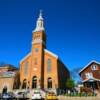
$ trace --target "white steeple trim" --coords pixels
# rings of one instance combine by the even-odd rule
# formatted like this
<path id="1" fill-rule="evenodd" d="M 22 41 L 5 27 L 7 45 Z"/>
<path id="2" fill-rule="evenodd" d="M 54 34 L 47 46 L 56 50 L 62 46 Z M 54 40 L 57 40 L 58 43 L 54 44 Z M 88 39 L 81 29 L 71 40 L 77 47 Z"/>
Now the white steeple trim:
<path id="1" fill-rule="evenodd" d="M 50 51 L 46 49 L 43 50 L 48 53 L 54 57 L 58 59 L 58 56 Z"/>
<path id="2" fill-rule="evenodd" d="M 45 42 L 43 40 L 39 39 L 35 39 L 32 43 L 33 44 L 43 43 L 45 46 Z"/>
<path id="3" fill-rule="evenodd" d="M 28 57 L 31 55 L 31 52 L 27 54 L 20 62 L 20 64 Z"/>
<path id="4" fill-rule="evenodd" d="M 36 27 L 34 31 L 32 32 L 42 31 L 46 30 L 44 28 L 44 21 L 42 15 L 42 11 L 40 11 L 39 17 L 36 23 Z"/>

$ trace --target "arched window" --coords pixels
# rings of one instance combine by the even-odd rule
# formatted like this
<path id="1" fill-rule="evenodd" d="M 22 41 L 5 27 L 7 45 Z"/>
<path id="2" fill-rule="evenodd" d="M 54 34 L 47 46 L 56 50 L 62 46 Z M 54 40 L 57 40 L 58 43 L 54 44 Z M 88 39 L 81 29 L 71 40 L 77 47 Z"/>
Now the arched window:
<path id="1" fill-rule="evenodd" d="M 27 84 L 27 80 L 25 79 L 23 80 L 22 89 L 26 89 Z"/>
<path id="2" fill-rule="evenodd" d="M 28 73 L 28 62 L 29 61 L 25 62 L 24 69 L 24 75 L 27 75 Z"/>
<path id="3" fill-rule="evenodd" d="M 50 58 L 49 60 L 48 58 L 47 63 L 47 72 L 51 72 L 51 63 L 52 63 Z"/>
<path id="4" fill-rule="evenodd" d="M 48 89 L 51 89 L 52 87 L 52 78 L 50 76 L 47 81 Z"/>
<path id="5" fill-rule="evenodd" d="M 35 88 L 37 88 L 37 77 L 35 76 L 33 76 L 32 81 L 32 86 L 33 90 Z"/>

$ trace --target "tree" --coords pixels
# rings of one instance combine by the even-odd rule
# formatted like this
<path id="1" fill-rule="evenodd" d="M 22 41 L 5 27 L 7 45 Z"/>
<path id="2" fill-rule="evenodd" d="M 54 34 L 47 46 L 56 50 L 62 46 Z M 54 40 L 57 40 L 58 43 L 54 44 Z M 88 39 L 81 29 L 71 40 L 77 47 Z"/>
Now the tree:
<path id="1" fill-rule="evenodd" d="M 75 67 L 77 68 L 74 68 L 70 71 L 71 75 L 71 76 L 76 82 L 79 81 L 80 81 L 79 71 L 83 68 L 79 67 Z"/>
<path id="2" fill-rule="evenodd" d="M 74 80 L 70 79 L 68 79 L 66 83 L 67 88 L 71 90 L 72 89 L 75 87 L 75 83 Z"/>
<path id="3" fill-rule="evenodd" d="M 2 61 L 0 63 L 0 67 L 4 66 L 5 64 L 6 66 L 6 63 Z"/>

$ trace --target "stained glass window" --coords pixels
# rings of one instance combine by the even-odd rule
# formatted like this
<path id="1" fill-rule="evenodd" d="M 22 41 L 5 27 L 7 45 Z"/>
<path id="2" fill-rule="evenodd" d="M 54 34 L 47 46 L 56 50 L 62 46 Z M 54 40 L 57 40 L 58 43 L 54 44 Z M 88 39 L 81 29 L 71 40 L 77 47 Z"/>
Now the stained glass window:
<path id="1" fill-rule="evenodd" d="M 47 62 L 47 72 L 51 72 L 51 59 L 48 59 Z"/>
<path id="2" fill-rule="evenodd" d="M 34 60 L 35 65 L 39 64 L 38 63 L 38 59 L 36 57 Z"/>
<path id="3" fill-rule="evenodd" d="M 28 71 L 28 62 L 25 62 L 24 69 L 24 75 L 27 75 Z"/>

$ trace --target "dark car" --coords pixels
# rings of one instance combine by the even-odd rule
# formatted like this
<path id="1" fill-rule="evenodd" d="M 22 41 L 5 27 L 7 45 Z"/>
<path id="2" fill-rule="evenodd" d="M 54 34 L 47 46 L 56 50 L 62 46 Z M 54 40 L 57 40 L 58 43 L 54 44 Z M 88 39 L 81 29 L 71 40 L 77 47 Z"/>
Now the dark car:
<path id="1" fill-rule="evenodd" d="M 15 100 L 15 96 L 13 92 L 9 92 L 7 93 L 1 94 L 0 99 L 1 100 Z"/>

